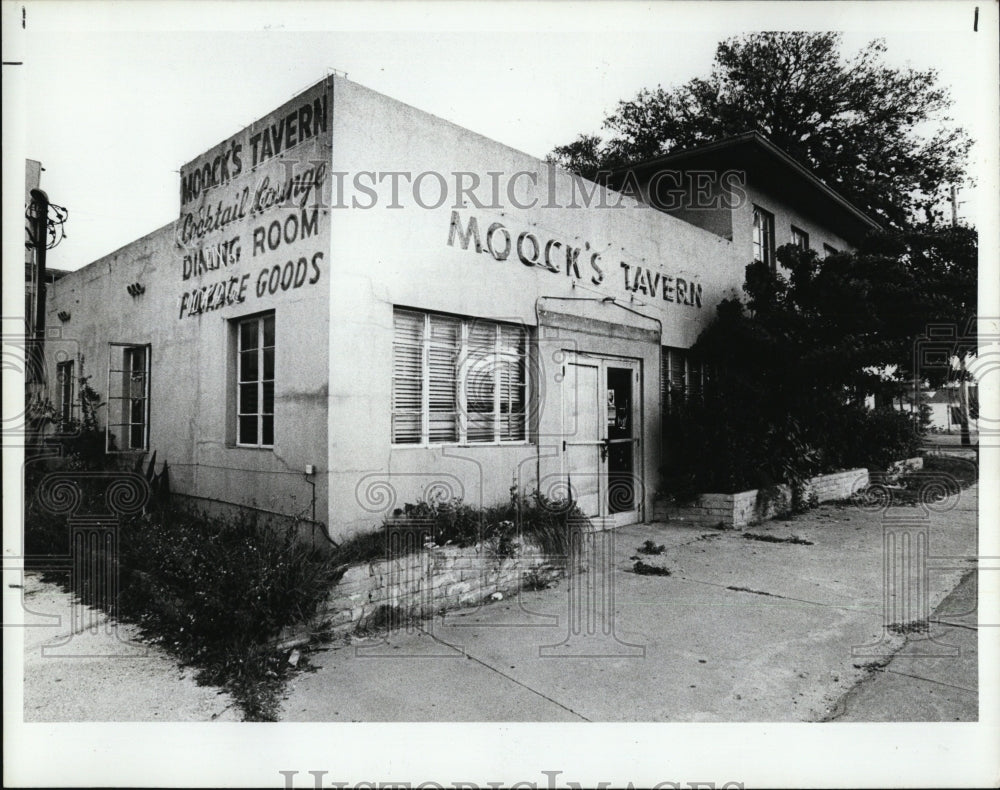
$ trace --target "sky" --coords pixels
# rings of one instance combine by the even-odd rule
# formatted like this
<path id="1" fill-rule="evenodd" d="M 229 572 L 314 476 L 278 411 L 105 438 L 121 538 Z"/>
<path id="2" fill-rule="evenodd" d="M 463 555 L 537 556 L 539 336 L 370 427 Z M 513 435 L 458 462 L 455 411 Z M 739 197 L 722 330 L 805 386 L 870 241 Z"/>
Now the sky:
<path id="1" fill-rule="evenodd" d="M 54 202 L 70 209 L 65 241 L 49 255 L 49 266 L 74 270 L 171 221 L 178 213 L 179 167 L 336 69 L 359 83 L 540 158 L 582 132 L 595 133 L 619 100 L 633 97 L 641 88 L 676 85 L 708 72 L 720 39 L 753 29 L 841 29 L 846 53 L 852 53 L 874 37 L 886 37 L 891 64 L 936 68 L 955 98 L 953 117 L 972 132 L 979 122 L 977 46 L 985 36 L 972 32 L 974 3 L 851 4 L 847 3 L 484 3 L 324 3 L 58 2 L 25 2 L 24 26 L 5 24 L 5 62 L 14 48 L 24 63 L 15 74 L 5 65 L 5 116 L 9 116 L 6 81 L 22 79 L 19 113 L 25 156 L 43 162 L 42 186 Z M 971 211 L 971 195 L 964 195 L 960 213 Z"/>

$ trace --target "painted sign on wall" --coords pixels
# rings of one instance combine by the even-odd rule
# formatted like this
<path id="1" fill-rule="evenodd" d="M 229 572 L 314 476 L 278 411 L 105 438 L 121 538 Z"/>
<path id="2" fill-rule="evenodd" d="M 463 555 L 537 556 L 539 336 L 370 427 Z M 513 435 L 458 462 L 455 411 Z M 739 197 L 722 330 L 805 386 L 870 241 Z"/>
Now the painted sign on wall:
<path id="1" fill-rule="evenodd" d="M 499 262 L 515 260 L 527 267 L 536 268 L 555 274 L 562 274 L 576 281 L 585 281 L 594 286 L 601 286 L 614 279 L 612 272 L 617 268 L 619 281 L 627 292 L 638 293 L 667 302 L 701 309 L 703 296 L 702 284 L 624 261 L 607 261 L 596 246 L 587 241 L 581 246 L 562 239 L 541 237 L 533 231 L 510 229 L 502 222 L 480 223 L 476 216 L 470 215 L 464 220 L 456 209 L 451 214 L 447 244 L 489 256 Z"/>
<path id="2" fill-rule="evenodd" d="M 185 287 L 179 298 L 178 318 L 187 318 L 252 300 L 267 299 L 317 284 L 324 274 L 324 251 L 329 245 L 329 212 L 326 206 L 332 119 L 328 84 L 324 81 L 181 168 L 181 207 L 176 240 L 180 250 L 178 274 Z"/>

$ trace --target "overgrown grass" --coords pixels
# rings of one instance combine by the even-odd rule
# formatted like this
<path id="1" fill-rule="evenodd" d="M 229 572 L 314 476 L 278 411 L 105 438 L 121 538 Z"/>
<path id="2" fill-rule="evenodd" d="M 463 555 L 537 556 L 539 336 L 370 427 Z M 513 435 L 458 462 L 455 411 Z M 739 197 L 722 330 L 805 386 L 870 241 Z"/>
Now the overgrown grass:
<path id="1" fill-rule="evenodd" d="M 127 519 L 119 524 L 117 562 L 110 568 L 118 577 L 118 595 L 108 614 L 118 620 L 138 624 L 145 639 L 159 645 L 195 671 L 198 682 L 220 686 L 232 695 L 249 721 L 274 721 L 283 684 L 291 667 L 275 643 L 284 628 L 312 620 L 318 606 L 344 571 L 335 552 L 299 541 L 292 530 L 281 530 L 251 517 L 220 519 L 172 508 Z M 29 508 L 26 525 L 29 565 L 47 565 L 47 555 L 67 555 L 70 527 L 64 519 L 45 514 L 36 501 Z M 88 578 L 74 580 L 85 604 L 98 605 L 105 578 Z M 77 564 L 79 568 L 106 567 L 107 555 Z M 66 584 L 65 573 L 48 579 Z"/>
<path id="2" fill-rule="evenodd" d="M 422 541 L 405 541 L 397 546 L 388 528 L 356 536 L 338 546 L 315 546 L 299 540 L 293 529 L 282 529 L 250 516 L 225 519 L 168 506 L 121 521 L 118 530 L 116 565 L 119 593 L 109 614 L 120 621 L 137 623 L 146 639 L 163 647 L 183 664 L 194 668 L 198 681 L 219 686 L 233 695 L 247 721 L 275 720 L 283 684 L 292 668 L 276 643 L 284 628 L 313 622 L 320 605 L 351 563 L 387 559 L 391 542 L 394 550 L 422 551 Z M 518 537 L 534 542 L 557 561 L 572 556 L 574 537 L 586 520 L 574 506 L 533 495 L 488 508 L 476 508 L 459 502 L 409 505 L 391 521 L 425 527 L 433 543 L 464 546 L 484 542 L 499 560 L 514 555 Z M 65 517 L 47 511 L 29 489 L 25 529 L 28 566 L 51 567 L 54 558 L 68 556 L 70 529 Z M 75 484 L 82 498 L 78 512 L 105 511 L 103 487 L 83 476 Z M 99 605 L 106 578 L 74 580 L 86 604 Z M 105 566 L 109 557 L 91 557 L 97 561 L 76 564 L 89 569 Z M 66 584 L 65 574 L 49 579 Z"/>
<path id="3" fill-rule="evenodd" d="M 339 561 L 345 563 L 375 561 L 423 550 L 422 536 L 439 547 L 448 544 L 464 547 L 484 543 L 501 559 L 513 556 L 517 538 L 532 542 L 555 562 L 566 562 L 572 556 L 576 539 L 588 521 L 573 503 L 548 499 L 538 492 L 527 496 L 513 496 L 509 502 L 488 507 L 480 508 L 455 500 L 444 502 L 421 502 L 405 505 L 377 531 L 357 534 L 339 545 L 336 551 Z M 399 540 L 408 533 L 414 537 L 410 540 Z"/>

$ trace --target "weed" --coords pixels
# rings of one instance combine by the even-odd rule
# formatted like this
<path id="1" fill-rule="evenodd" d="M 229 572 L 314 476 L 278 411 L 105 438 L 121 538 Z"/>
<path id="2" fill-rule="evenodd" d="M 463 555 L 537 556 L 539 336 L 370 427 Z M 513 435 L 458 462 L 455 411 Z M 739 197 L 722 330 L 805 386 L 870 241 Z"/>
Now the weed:
<path id="1" fill-rule="evenodd" d="M 903 635 L 915 633 L 925 633 L 930 630 L 928 620 L 914 620 L 903 623 L 893 623 L 887 626 L 888 630 L 894 633 Z"/>
<path id="2" fill-rule="evenodd" d="M 888 665 L 891 658 L 888 657 L 858 664 L 853 664 L 853 668 L 864 670 L 868 672 L 873 672 L 881 669 Z"/>
<path id="3" fill-rule="evenodd" d="M 660 555 L 665 551 L 665 547 L 663 544 L 657 545 L 651 540 L 647 540 L 636 550 L 640 553 L 648 555 Z"/>
<path id="4" fill-rule="evenodd" d="M 284 652 L 275 646 L 284 628 L 310 620 L 344 570 L 334 553 L 299 542 L 292 530 L 279 530 L 252 517 L 220 519 L 168 507 L 120 521 L 117 531 L 117 557 L 108 554 L 108 547 L 94 548 L 80 565 L 86 575 L 110 566 L 118 576 L 119 596 L 106 607 L 108 614 L 121 621 L 136 623 L 147 640 L 163 647 L 184 665 L 194 668 L 198 682 L 218 685 L 232 694 L 249 722 L 275 719 L 281 689 L 290 670 Z M 65 520 L 36 507 L 26 513 L 26 533 L 35 547 L 67 548 L 69 528 Z M 86 605 L 102 605 L 103 576 L 75 580 Z"/>
<path id="5" fill-rule="evenodd" d="M 539 492 L 527 496 L 513 494 L 509 502 L 482 508 L 466 504 L 460 499 L 445 501 L 421 501 L 406 504 L 387 520 L 380 532 L 358 534 L 338 546 L 337 553 L 346 562 L 376 561 L 423 550 L 424 540 L 398 540 L 392 538 L 393 533 L 405 534 L 409 528 L 425 534 L 427 540 L 438 546 L 449 544 L 464 547 L 482 543 L 487 544 L 490 555 L 500 562 L 515 555 L 517 538 L 527 539 L 539 546 L 553 561 L 566 562 L 571 558 L 588 521 L 573 502 L 549 499 Z"/>
<path id="6" fill-rule="evenodd" d="M 522 589 L 530 591 L 537 591 L 550 588 L 553 584 L 549 580 L 544 578 L 537 569 L 533 569 L 524 574 L 522 585 Z"/>
<path id="7" fill-rule="evenodd" d="M 638 559 L 633 566 L 633 571 L 637 574 L 641 575 L 662 576 L 669 576 L 673 574 L 668 568 L 650 565 Z"/>
<path id="8" fill-rule="evenodd" d="M 771 593 L 765 591 L 761 591 L 739 586 L 726 586 L 728 590 L 766 596 L 774 597 L 778 597 Z"/>

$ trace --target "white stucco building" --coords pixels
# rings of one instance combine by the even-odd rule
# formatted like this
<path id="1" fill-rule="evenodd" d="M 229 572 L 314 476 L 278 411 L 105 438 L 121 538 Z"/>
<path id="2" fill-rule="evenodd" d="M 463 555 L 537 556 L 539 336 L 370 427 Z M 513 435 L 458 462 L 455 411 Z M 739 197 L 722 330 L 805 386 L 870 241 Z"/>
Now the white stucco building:
<path id="1" fill-rule="evenodd" d="M 108 404 L 103 418 L 118 452 L 153 452 L 169 463 L 172 491 L 204 506 L 236 506 L 324 523 L 334 538 L 375 527 L 394 509 L 423 497 L 450 496 L 486 506 L 508 498 L 511 486 L 563 497 L 570 489 L 584 511 L 615 524 L 647 519 L 657 485 L 661 412 L 669 393 L 701 386 L 699 368 L 685 355 L 723 298 L 739 294 L 747 262 L 793 240 L 817 249 L 851 247 L 875 223 L 764 139 L 751 135 L 635 168 L 639 201 L 596 186 L 503 145 L 337 77 L 329 77 L 181 168 L 179 219 L 50 285 L 47 323 L 60 328 L 68 353 L 49 355 L 50 378 L 85 375 Z M 717 173 L 717 180 L 659 210 L 649 207 L 652 175 L 666 169 Z"/>

